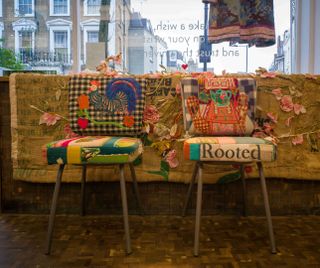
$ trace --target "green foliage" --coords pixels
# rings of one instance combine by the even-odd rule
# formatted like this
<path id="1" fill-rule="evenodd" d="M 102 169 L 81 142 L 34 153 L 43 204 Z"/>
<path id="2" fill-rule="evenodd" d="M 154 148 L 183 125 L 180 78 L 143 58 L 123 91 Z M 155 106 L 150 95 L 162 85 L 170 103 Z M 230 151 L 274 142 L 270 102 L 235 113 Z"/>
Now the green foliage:
<path id="1" fill-rule="evenodd" d="M 158 175 L 163 177 L 165 181 L 168 181 L 169 179 L 169 172 L 170 168 L 168 163 L 166 161 L 162 160 L 161 162 L 160 169 L 159 171 L 148 171 L 149 175 L 150 174 Z"/>
<path id="2" fill-rule="evenodd" d="M 241 175 L 240 172 L 236 172 L 234 173 L 228 174 L 222 177 L 218 180 L 217 184 L 225 184 L 229 183 L 234 182 L 241 179 Z"/>
<path id="3" fill-rule="evenodd" d="M 0 47 L 0 67 L 9 68 L 7 69 L 16 70 L 23 70 L 23 66 L 21 62 L 20 61 L 16 59 L 15 54 L 12 50 Z M 4 41 L 2 40 L 0 40 L 0 43 Z"/>

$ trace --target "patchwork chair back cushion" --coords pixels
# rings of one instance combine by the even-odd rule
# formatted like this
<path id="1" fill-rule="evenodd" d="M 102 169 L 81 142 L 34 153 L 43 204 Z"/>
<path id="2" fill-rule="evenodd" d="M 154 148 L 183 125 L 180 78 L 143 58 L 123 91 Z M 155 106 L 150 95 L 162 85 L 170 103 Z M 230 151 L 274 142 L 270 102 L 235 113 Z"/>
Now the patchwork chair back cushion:
<path id="1" fill-rule="evenodd" d="M 223 78 L 211 77 L 204 80 L 204 85 L 200 85 L 197 79 L 193 78 L 182 79 L 183 97 L 184 126 L 187 132 L 192 135 L 213 136 L 248 136 L 254 131 L 254 125 L 253 123 L 256 105 L 256 83 L 254 79 L 246 78 Z"/>
<path id="2" fill-rule="evenodd" d="M 45 146 L 45 153 L 48 164 L 59 164 L 59 168 L 53 198 L 49 223 L 47 239 L 47 246 L 46 253 L 50 255 L 55 214 L 62 176 L 65 164 L 73 164 L 82 166 L 81 192 L 82 214 L 84 214 L 85 208 L 85 193 L 86 171 L 87 165 L 112 165 L 119 164 L 122 205 L 123 210 L 126 241 L 126 251 L 129 255 L 131 251 L 131 245 L 129 231 L 128 214 L 124 174 L 124 164 L 129 164 L 134 186 L 134 190 L 137 200 L 138 205 L 141 207 L 133 161 L 139 157 L 142 153 L 142 142 L 136 136 L 141 132 L 144 107 L 146 86 L 145 79 L 133 78 L 116 78 L 75 75 L 71 77 L 69 84 L 69 107 L 71 126 L 72 130 L 79 135 L 78 137 L 51 142 Z"/>

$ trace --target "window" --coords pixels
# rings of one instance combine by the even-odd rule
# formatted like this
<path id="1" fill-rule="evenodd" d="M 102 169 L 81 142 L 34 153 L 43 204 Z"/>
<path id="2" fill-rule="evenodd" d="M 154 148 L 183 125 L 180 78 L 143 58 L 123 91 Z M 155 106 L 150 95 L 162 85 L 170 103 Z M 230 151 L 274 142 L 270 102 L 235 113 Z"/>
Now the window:
<path id="1" fill-rule="evenodd" d="M 50 16 L 70 16 L 70 0 L 50 0 Z"/>
<path id="2" fill-rule="evenodd" d="M 100 10 L 101 0 L 85 0 L 84 5 L 84 15 L 87 16 L 100 16 Z"/>
<path id="3" fill-rule="evenodd" d="M 47 22 L 47 26 L 49 30 L 50 42 L 50 51 L 53 55 L 56 62 L 60 62 L 65 64 L 70 63 L 71 59 L 71 34 L 72 22 L 62 19 L 54 19 L 56 20 L 49 21 Z"/>
<path id="4" fill-rule="evenodd" d="M 3 36 L 4 26 L 3 22 L 0 22 L 0 47 L 4 46 L 3 45 L 3 38 L 2 40 Z"/>
<path id="5" fill-rule="evenodd" d="M 3 13 L 2 8 L 3 10 L 2 5 L 3 5 L 2 2 L 4 1 L 0 0 L 0 17 L 4 16 L 3 15 Z"/>
<path id="6" fill-rule="evenodd" d="M 88 31 L 87 34 L 87 43 L 97 43 L 99 40 L 99 32 L 97 31 Z"/>
<path id="7" fill-rule="evenodd" d="M 12 23 L 13 29 L 15 33 L 15 53 L 19 56 L 21 61 L 25 63 L 29 63 L 32 59 L 33 53 L 34 53 L 35 41 L 35 32 L 37 28 L 37 24 L 32 20 L 31 20 L 23 18 Z"/>
<path id="8" fill-rule="evenodd" d="M 15 16 L 17 17 L 22 16 L 27 17 L 34 16 L 34 0 L 15 0 Z"/>

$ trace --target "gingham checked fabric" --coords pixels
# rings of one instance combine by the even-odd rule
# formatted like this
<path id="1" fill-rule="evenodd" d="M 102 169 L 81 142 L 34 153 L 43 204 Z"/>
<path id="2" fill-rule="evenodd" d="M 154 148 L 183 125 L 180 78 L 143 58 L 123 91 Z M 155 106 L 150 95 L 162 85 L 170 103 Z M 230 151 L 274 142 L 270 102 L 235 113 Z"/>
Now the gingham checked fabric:
<path id="1" fill-rule="evenodd" d="M 81 129 L 78 124 L 79 113 L 79 105 L 78 100 L 79 96 L 88 93 L 92 81 L 96 81 L 100 83 L 100 85 L 97 90 L 100 95 L 104 95 L 108 84 L 112 82 L 115 78 L 107 77 L 86 76 L 76 75 L 71 77 L 69 84 L 69 107 L 70 125 L 73 131 L 81 135 L 97 135 L 99 136 L 104 135 L 133 136 L 137 135 L 141 132 L 145 103 L 146 83 L 144 78 L 136 78 L 135 81 L 141 86 L 141 96 L 136 103 L 135 109 L 131 114 L 134 118 L 134 125 L 129 128 L 122 129 L 114 125 L 104 125 L 89 123 L 86 129 Z M 91 118 L 98 122 L 109 122 L 122 123 L 124 119 L 125 114 L 120 112 L 116 113 L 108 113 L 105 111 L 95 109 L 94 105 L 90 105 L 88 112 Z"/>
<path id="2" fill-rule="evenodd" d="M 188 106 L 188 98 L 194 96 L 197 100 L 199 96 L 199 84 L 197 79 L 191 78 L 184 78 L 186 79 L 182 79 L 181 83 L 182 89 L 182 103 L 184 123 L 184 127 L 186 131 L 188 131 L 193 121 L 192 116 L 189 112 L 187 108 Z"/>

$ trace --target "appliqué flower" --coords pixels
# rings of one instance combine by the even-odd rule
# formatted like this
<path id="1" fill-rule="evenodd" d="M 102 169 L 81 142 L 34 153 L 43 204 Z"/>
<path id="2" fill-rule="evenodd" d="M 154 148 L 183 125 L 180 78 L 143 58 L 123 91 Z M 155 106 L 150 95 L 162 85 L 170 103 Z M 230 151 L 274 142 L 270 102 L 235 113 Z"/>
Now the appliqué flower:
<path id="1" fill-rule="evenodd" d="M 123 123 L 123 125 L 130 128 L 134 126 L 135 121 L 134 120 L 134 116 L 124 116 Z"/>
<path id="2" fill-rule="evenodd" d="M 39 125 L 44 124 L 46 124 L 48 126 L 52 126 L 56 124 L 60 119 L 61 121 L 61 117 L 58 115 L 54 113 L 44 113 L 40 118 Z"/>
<path id="3" fill-rule="evenodd" d="M 77 122 L 78 126 L 82 129 L 86 129 L 88 127 L 89 121 L 88 119 L 84 118 L 80 118 L 82 117 L 78 118 Z"/>
<path id="4" fill-rule="evenodd" d="M 280 107 L 282 111 L 287 112 L 291 112 L 293 110 L 294 106 L 292 99 L 292 97 L 288 95 L 286 95 L 282 97 L 280 101 Z"/>
<path id="5" fill-rule="evenodd" d="M 281 88 L 277 88 L 277 89 L 272 90 L 272 94 L 275 95 L 275 96 L 277 100 L 281 100 L 282 96 L 283 96 L 282 89 Z"/>
<path id="6" fill-rule="evenodd" d="M 84 95 L 80 95 L 78 98 L 78 101 L 79 107 L 81 110 L 88 109 L 89 109 L 89 97 L 87 95 L 83 94 Z"/>
<path id="7" fill-rule="evenodd" d="M 165 157 L 165 161 L 169 164 L 170 168 L 176 168 L 179 164 L 179 162 L 177 158 L 177 154 L 176 150 L 171 150 Z"/>
<path id="8" fill-rule="evenodd" d="M 307 113 L 306 112 L 306 108 L 302 105 L 298 104 L 294 104 L 294 111 L 296 115 L 303 114 Z"/>
<path id="9" fill-rule="evenodd" d="M 143 119 L 145 123 L 148 123 L 155 124 L 160 120 L 160 116 L 158 111 L 156 107 L 153 105 L 148 105 L 145 109 Z"/>
<path id="10" fill-rule="evenodd" d="M 296 146 L 296 145 L 300 145 L 303 144 L 304 140 L 303 135 L 299 135 L 295 137 L 292 139 L 292 144 Z"/>

